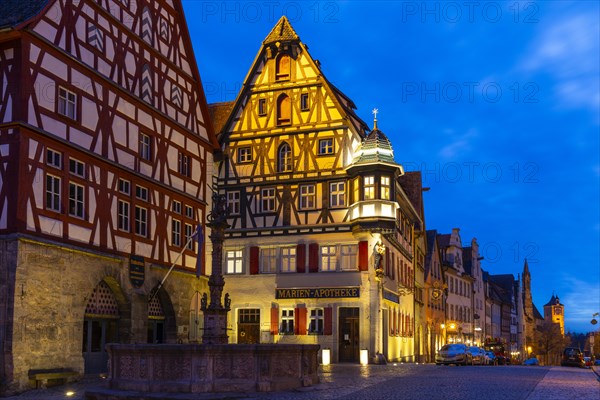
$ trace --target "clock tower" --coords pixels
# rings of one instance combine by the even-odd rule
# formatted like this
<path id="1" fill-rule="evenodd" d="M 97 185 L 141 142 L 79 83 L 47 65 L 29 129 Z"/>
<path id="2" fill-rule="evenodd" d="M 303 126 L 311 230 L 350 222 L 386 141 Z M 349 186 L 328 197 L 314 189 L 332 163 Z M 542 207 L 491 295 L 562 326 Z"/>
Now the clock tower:
<path id="1" fill-rule="evenodd" d="M 564 305 L 560 303 L 559 297 L 553 294 L 549 302 L 544 305 L 544 319 L 551 322 L 559 324 L 560 328 L 561 334 L 564 335 Z"/>

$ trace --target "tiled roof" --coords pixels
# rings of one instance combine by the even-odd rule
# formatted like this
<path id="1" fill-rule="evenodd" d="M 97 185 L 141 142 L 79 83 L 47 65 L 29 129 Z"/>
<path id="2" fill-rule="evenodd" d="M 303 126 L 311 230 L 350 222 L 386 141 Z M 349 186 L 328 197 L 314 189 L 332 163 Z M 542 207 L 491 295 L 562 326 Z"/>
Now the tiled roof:
<path id="1" fill-rule="evenodd" d="M 300 40 L 299 37 L 291 26 L 286 16 L 282 16 L 280 19 L 263 42 L 263 44 L 268 44 L 278 42 L 297 40 Z"/>
<path id="2" fill-rule="evenodd" d="M 438 239 L 438 243 L 440 247 L 441 248 L 445 248 L 449 246 L 451 237 L 451 234 L 438 234 L 437 239 Z"/>
<path id="3" fill-rule="evenodd" d="M 214 129 L 217 136 L 219 136 L 226 123 L 233 108 L 235 103 L 234 100 L 230 102 L 214 103 L 208 105 L 210 117 L 213 124 Z"/>
<path id="4" fill-rule="evenodd" d="M 391 144 L 389 140 L 383 132 L 376 128 L 375 127 L 367 136 L 359 146 L 356 152 L 352 165 L 370 164 L 377 163 L 396 164 L 393 156 L 393 152 Z"/>
<path id="5" fill-rule="evenodd" d="M 398 181 L 404 191 L 407 195 L 411 203 L 421 218 L 424 218 L 423 201 L 423 190 L 421 172 L 419 171 L 413 171 L 409 172 L 405 172 L 403 175 L 398 177 Z"/>
<path id="6" fill-rule="evenodd" d="M 502 294 L 502 300 L 507 303 L 512 303 L 512 298 L 514 286 L 514 276 L 511 274 L 499 274 L 497 275 L 490 275 L 489 277 L 491 281 L 497 285 L 502 288 L 503 293 Z"/>
<path id="7" fill-rule="evenodd" d="M 544 305 L 544 307 L 548 306 L 557 305 L 561 305 L 559 298 L 553 294 L 548 303 Z"/>
<path id="8" fill-rule="evenodd" d="M 0 0 L 0 28 L 13 27 L 18 24 L 27 20 L 36 15 L 48 4 L 49 0 Z"/>

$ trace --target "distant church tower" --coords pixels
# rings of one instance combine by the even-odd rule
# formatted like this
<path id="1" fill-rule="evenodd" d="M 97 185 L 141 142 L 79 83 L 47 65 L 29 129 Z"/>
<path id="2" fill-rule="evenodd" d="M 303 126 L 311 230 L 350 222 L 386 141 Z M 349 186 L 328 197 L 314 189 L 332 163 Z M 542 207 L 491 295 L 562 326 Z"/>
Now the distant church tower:
<path id="1" fill-rule="evenodd" d="M 531 291 L 531 277 L 528 266 L 527 260 L 525 258 L 522 276 L 522 296 L 524 320 L 524 329 L 525 337 L 524 346 L 534 346 L 534 341 L 536 325 L 534 310 L 534 308 Z"/>
<path id="2" fill-rule="evenodd" d="M 564 305 L 560 303 L 558 296 L 553 294 L 549 302 L 544 305 L 544 319 L 551 322 L 558 323 L 560 327 L 561 334 L 564 335 Z"/>

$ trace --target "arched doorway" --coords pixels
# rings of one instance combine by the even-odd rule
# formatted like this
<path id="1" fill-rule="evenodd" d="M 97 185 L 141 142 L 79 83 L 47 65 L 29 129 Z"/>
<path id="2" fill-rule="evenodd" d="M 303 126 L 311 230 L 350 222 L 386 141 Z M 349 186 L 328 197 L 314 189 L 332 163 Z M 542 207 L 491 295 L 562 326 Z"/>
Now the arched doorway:
<path id="1" fill-rule="evenodd" d="M 93 291 L 86 306 L 84 318 L 82 350 L 84 359 L 84 371 L 86 374 L 101 373 L 108 371 L 108 355 L 105 348 L 106 343 L 113 343 L 118 341 L 119 307 L 114 294 L 106 282 L 101 281 Z"/>
<path id="2" fill-rule="evenodd" d="M 160 343 L 164 343 L 166 339 L 165 322 L 165 316 L 164 311 L 158 296 L 154 296 L 148 305 L 148 330 L 147 343 L 152 343 L 156 344 Z"/>

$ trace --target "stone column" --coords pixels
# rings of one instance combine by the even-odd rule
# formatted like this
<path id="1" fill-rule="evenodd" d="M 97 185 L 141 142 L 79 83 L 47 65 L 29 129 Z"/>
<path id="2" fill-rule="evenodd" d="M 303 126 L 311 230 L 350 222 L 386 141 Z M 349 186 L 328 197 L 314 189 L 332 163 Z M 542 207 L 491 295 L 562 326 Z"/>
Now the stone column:
<path id="1" fill-rule="evenodd" d="M 228 344 L 227 325 L 227 314 L 230 309 L 230 301 L 228 293 L 225 295 L 224 306 L 221 300 L 224 284 L 224 280 L 222 272 L 222 257 L 224 237 L 224 231 L 229 226 L 226 220 L 227 214 L 225 196 L 214 192 L 212 196 L 213 207 L 211 212 L 208 216 L 208 221 L 207 226 L 211 229 L 210 238 L 212 245 L 212 269 L 208 283 L 210 294 L 210 303 L 208 304 L 207 296 L 204 294 L 201 306 L 204 316 L 204 329 L 202 340 L 204 344 Z"/>

